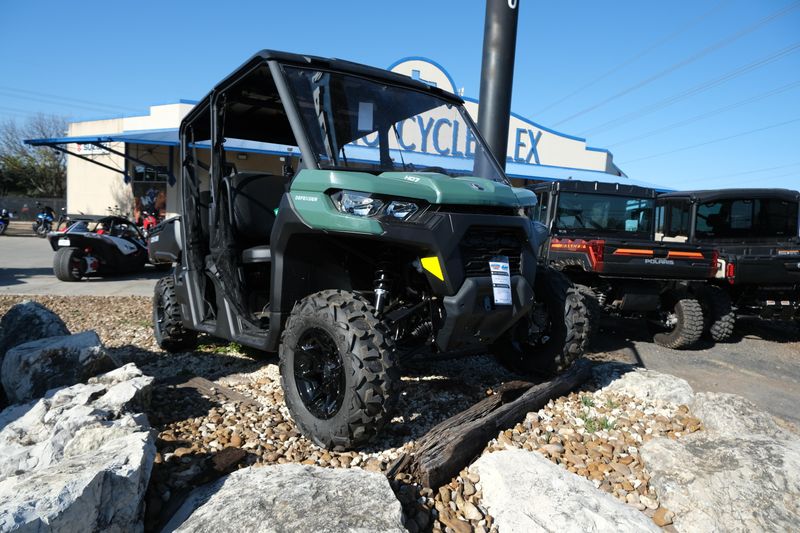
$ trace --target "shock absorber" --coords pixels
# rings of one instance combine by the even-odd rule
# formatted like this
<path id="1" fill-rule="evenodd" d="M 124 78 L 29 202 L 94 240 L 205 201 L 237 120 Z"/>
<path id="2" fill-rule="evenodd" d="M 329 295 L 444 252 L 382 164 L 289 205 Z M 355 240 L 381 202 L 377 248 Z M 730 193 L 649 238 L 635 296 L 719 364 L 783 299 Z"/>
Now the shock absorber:
<path id="1" fill-rule="evenodd" d="M 392 277 L 390 270 L 392 266 L 390 258 L 384 253 L 377 265 L 374 283 L 375 305 L 376 312 L 378 316 L 382 315 L 384 309 L 389 300 Z"/>

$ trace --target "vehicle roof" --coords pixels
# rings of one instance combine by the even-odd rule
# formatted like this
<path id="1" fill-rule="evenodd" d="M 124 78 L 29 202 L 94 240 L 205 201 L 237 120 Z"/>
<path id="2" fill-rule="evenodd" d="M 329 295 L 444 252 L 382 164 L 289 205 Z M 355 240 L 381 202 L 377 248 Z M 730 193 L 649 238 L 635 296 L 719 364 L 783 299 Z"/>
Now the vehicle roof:
<path id="1" fill-rule="evenodd" d="M 260 63 L 273 60 L 283 64 L 332 70 L 368 78 L 377 79 L 394 85 L 398 85 L 429 93 L 458 104 L 463 104 L 463 100 L 458 96 L 444 90 L 413 79 L 407 76 L 375 67 L 340 59 L 293 53 L 265 49 L 256 53 L 239 67 L 215 85 L 212 91 L 202 98 L 184 120 L 190 117 L 209 103 L 214 93 L 227 87 Z"/>
<path id="2" fill-rule="evenodd" d="M 609 183 L 593 181 L 571 180 L 561 180 L 559 181 L 541 183 L 530 187 L 534 192 L 555 191 L 564 191 L 593 193 L 614 195 L 644 197 L 655 198 L 658 193 L 654 189 L 627 184 L 619 183 Z"/>
<path id="3" fill-rule="evenodd" d="M 659 199 L 681 198 L 683 199 L 687 198 L 693 201 L 704 202 L 727 199 L 734 199 L 773 198 L 791 201 L 800 201 L 800 192 L 788 189 L 768 188 L 751 188 L 747 189 L 727 189 L 705 190 L 683 191 L 666 193 L 659 195 Z"/>

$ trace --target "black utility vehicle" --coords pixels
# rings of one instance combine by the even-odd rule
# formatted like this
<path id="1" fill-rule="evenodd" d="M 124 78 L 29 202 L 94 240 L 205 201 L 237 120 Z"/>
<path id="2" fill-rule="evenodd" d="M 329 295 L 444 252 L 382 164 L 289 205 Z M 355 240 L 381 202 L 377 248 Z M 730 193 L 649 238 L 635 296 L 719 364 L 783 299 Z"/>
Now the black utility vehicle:
<path id="1" fill-rule="evenodd" d="M 712 328 L 732 331 L 733 325 L 730 310 L 732 305 L 737 315 L 752 315 L 770 319 L 800 320 L 800 239 L 798 235 L 800 192 L 786 189 L 723 189 L 667 193 L 658 197 L 658 225 L 657 236 L 659 240 L 713 246 L 719 253 L 719 268 L 715 277 L 716 315 L 712 319 Z"/>
<path id="2" fill-rule="evenodd" d="M 223 81 L 188 114 L 181 124 L 182 194 L 181 218 L 165 222 L 153 232 L 149 245 L 150 258 L 176 262 L 175 272 L 158 283 L 154 299 L 154 333 L 161 347 L 174 351 L 192 348 L 200 331 L 265 351 L 278 351 L 286 404 L 302 433 L 323 447 L 352 447 L 368 441 L 390 417 L 399 385 L 398 356 L 431 347 L 440 351 L 495 347 L 505 361 L 549 371 L 564 368 L 581 353 L 583 318 L 580 295 L 544 279 L 543 296 L 561 290 L 544 305 L 535 296 L 537 263 L 527 214 L 536 201 L 533 192 L 511 187 L 457 96 L 397 74 L 344 61 L 263 50 Z M 427 152 L 419 138 L 414 143 L 411 131 L 436 120 L 452 125 L 433 142 L 448 142 L 469 157 L 445 159 Z M 243 150 L 261 152 L 246 158 L 232 155 Z"/>
<path id="3" fill-rule="evenodd" d="M 532 186 L 539 199 L 534 218 L 550 230 L 540 249 L 540 262 L 564 273 L 585 295 L 592 323 L 596 324 L 601 312 L 624 316 L 646 317 L 656 330 L 653 340 L 660 345 L 677 349 L 690 347 L 702 336 L 704 317 L 702 299 L 709 279 L 716 271 L 716 253 L 710 249 L 698 246 L 654 241 L 654 220 L 657 192 L 652 189 L 622 184 L 566 180 Z"/>

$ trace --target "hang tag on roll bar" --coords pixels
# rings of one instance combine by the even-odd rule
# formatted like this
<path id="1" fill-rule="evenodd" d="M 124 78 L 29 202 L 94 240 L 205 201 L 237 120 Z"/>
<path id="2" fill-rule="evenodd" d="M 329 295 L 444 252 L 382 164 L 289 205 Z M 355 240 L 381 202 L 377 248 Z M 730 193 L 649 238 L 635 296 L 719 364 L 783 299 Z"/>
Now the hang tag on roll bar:
<path id="1" fill-rule="evenodd" d="M 504 256 L 495 256 L 489 263 L 491 278 L 493 289 L 493 296 L 495 305 L 512 305 L 512 299 L 510 282 L 511 280 L 510 270 L 508 257 Z"/>

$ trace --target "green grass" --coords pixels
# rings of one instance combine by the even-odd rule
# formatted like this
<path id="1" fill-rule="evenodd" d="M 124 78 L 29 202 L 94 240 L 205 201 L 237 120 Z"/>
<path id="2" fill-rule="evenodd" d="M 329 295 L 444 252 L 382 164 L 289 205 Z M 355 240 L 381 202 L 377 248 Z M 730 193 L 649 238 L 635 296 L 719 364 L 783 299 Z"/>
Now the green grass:
<path id="1" fill-rule="evenodd" d="M 586 395 L 582 395 L 584 396 L 581 396 L 581 402 L 583 406 L 588 407 L 594 407 L 595 403 L 594 404 L 594 399 L 590 396 Z"/>
<path id="2" fill-rule="evenodd" d="M 607 398 L 605 404 L 606 407 L 610 409 L 615 409 L 619 407 L 620 405 L 619 403 L 615 401 L 611 398 Z"/>

